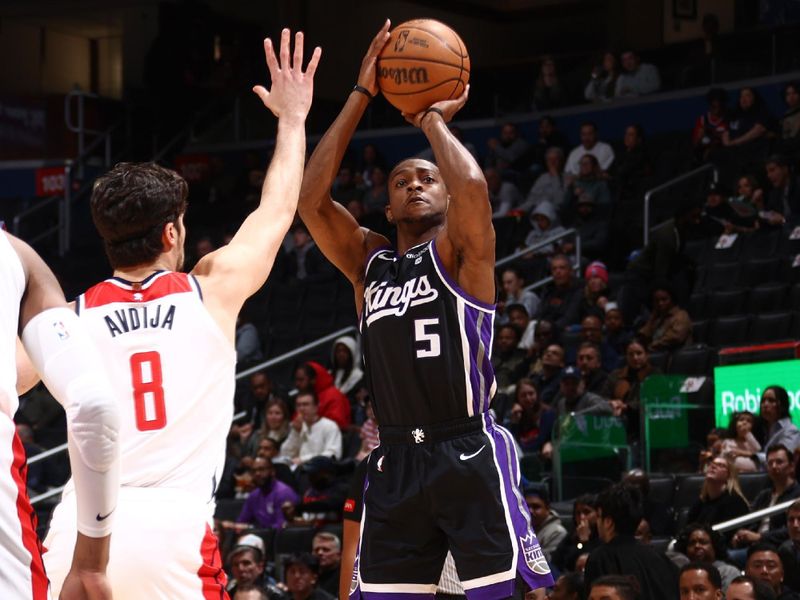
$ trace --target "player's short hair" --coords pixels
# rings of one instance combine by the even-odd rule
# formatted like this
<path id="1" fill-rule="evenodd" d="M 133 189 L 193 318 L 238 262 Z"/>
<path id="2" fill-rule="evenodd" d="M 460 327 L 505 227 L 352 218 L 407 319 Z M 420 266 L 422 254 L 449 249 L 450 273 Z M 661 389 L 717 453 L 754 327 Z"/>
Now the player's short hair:
<path id="1" fill-rule="evenodd" d="M 145 163 L 122 162 L 97 179 L 93 187 L 90 204 L 93 221 L 104 243 L 106 253 L 112 268 L 129 267 L 147 263 L 156 259 L 163 251 L 162 234 L 164 226 L 169 223 L 175 223 L 178 227 L 178 219 L 187 209 L 188 186 L 185 180 L 175 172 L 151 162 Z"/>
<path id="2" fill-rule="evenodd" d="M 641 492 L 637 487 L 622 483 L 615 483 L 597 495 L 597 510 L 601 511 L 602 518 L 610 518 L 614 523 L 616 533 L 622 535 L 634 535 L 643 515 Z"/>
<path id="3" fill-rule="evenodd" d="M 722 582 L 719 570 L 712 563 L 705 563 L 697 561 L 693 561 L 680 568 L 679 575 L 679 579 L 685 572 L 695 570 L 704 571 L 707 575 L 709 582 L 715 589 L 720 590 L 722 587 Z"/>
<path id="4" fill-rule="evenodd" d="M 592 582 L 589 588 L 589 592 L 596 587 L 601 586 L 614 588 L 622 600 L 638 600 L 640 596 L 641 587 L 638 581 L 634 576 L 628 575 L 607 575 L 598 578 Z"/>

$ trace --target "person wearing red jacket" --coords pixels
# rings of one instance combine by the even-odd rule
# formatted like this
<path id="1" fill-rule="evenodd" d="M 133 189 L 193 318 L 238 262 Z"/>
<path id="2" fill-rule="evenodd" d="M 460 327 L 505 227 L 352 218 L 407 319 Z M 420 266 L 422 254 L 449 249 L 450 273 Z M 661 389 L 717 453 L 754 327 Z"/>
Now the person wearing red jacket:
<path id="1" fill-rule="evenodd" d="M 313 391 L 319 399 L 319 416 L 328 418 L 336 423 L 342 431 L 346 430 L 351 425 L 351 410 L 348 398 L 334 386 L 333 376 L 320 364 L 310 360 L 298 367 L 295 373 L 295 385 L 299 392 Z"/>

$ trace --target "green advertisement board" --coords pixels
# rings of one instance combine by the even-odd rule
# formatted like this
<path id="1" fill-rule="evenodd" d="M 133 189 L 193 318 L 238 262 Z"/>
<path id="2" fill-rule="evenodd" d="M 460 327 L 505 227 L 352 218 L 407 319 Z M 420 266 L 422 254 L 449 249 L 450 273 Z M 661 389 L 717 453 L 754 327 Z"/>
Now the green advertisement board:
<path id="1" fill-rule="evenodd" d="M 715 413 L 717 427 L 727 427 L 732 413 L 745 410 L 758 414 L 761 395 L 764 389 L 772 385 L 779 385 L 787 389 L 790 399 L 790 412 L 794 423 L 800 423 L 800 360 L 788 360 L 786 361 L 768 362 L 716 367 L 714 371 L 715 385 Z"/>
<path id="2" fill-rule="evenodd" d="M 626 433 L 624 424 L 620 419 L 609 416 L 585 415 L 568 414 L 560 419 L 558 431 L 559 449 L 559 455 L 562 463 L 583 461 L 601 458 L 615 455 L 615 449 L 626 446 Z"/>
<path id="3" fill-rule="evenodd" d="M 684 447 L 688 445 L 688 424 L 689 414 L 687 409 L 680 406 L 687 403 L 686 389 L 688 382 L 697 380 L 698 387 L 704 382 L 698 378 L 687 378 L 681 375 L 652 375 L 643 382 L 640 393 L 641 403 L 646 408 L 644 436 L 648 449 Z"/>

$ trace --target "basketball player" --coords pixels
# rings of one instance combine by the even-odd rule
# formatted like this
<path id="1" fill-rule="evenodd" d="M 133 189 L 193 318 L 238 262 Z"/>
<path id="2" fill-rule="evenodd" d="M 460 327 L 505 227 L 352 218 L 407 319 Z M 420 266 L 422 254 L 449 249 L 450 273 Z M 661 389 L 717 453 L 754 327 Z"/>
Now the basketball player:
<path id="1" fill-rule="evenodd" d="M 111 599 L 111 593 L 105 574 L 119 481 L 119 415 L 108 380 L 98 368 L 100 357 L 74 312 L 68 309 L 62 292 L 52 272 L 27 244 L 0 229 L 0 598 L 41 600 L 49 598 L 47 577 L 43 567 L 41 545 L 36 536 L 36 516 L 26 493 L 27 468 L 22 443 L 16 434 L 13 418 L 19 404 L 17 392 L 17 364 L 32 373 L 25 351 L 52 393 L 65 409 L 68 422 L 68 446 L 76 497 L 71 518 L 77 521 L 77 531 L 65 545 L 65 580 L 62 599 Z M 22 337 L 24 348 L 18 342 L 18 332 Z"/>
<path id="2" fill-rule="evenodd" d="M 300 214 L 321 250 L 352 282 L 360 315 L 367 378 L 380 426 L 381 445 L 371 453 L 365 493 L 360 552 L 350 594 L 375 599 L 385 592 L 432 598 L 449 547 L 468 599 L 484 599 L 511 597 L 517 572 L 535 589 L 552 584 L 552 577 L 530 523 L 530 515 L 518 487 L 518 461 L 510 433 L 496 425 L 488 408 L 496 387 L 490 356 L 495 305 L 494 239 L 486 181 L 473 157 L 448 130 L 447 123 L 466 102 L 467 92 L 457 99 L 439 102 L 417 115 L 403 115 L 427 136 L 439 166 L 418 158 L 401 161 L 390 173 L 386 217 L 397 226 L 397 248 L 391 248 L 386 238 L 360 227 L 344 207 L 332 201 L 329 190 L 361 116 L 377 90 L 375 60 L 388 38 L 388 20 L 363 59 L 357 84 L 336 120 L 316 147 L 305 172 L 299 206 Z"/>
<path id="3" fill-rule="evenodd" d="M 108 573 L 116 599 L 157 599 L 228 598 L 217 542 L 210 528 L 216 487 L 223 470 L 225 442 L 232 418 L 235 368 L 234 342 L 236 317 L 245 300 L 263 285 L 271 269 L 276 253 L 293 219 L 302 178 L 305 147 L 305 119 L 312 102 L 313 78 L 322 50 L 317 48 L 303 73 L 303 33 L 296 33 L 293 60 L 290 56 L 290 31 L 283 29 L 278 60 L 269 39 L 264 44 L 272 85 L 270 92 L 258 85 L 253 89 L 279 120 L 275 151 L 265 179 L 259 207 L 249 215 L 229 244 L 203 257 L 190 274 L 178 273 L 183 261 L 187 183 L 175 173 L 154 164 L 121 163 L 96 181 L 91 200 L 92 216 L 103 240 L 115 276 L 93 287 L 77 299 L 75 308 L 103 353 L 102 367 L 111 374 L 121 415 L 121 486 L 115 534 L 111 547 Z M 56 510 L 47 540 L 46 566 L 56 592 L 67 569 L 66 550 L 74 533 L 73 496 L 68 492 Z"/>

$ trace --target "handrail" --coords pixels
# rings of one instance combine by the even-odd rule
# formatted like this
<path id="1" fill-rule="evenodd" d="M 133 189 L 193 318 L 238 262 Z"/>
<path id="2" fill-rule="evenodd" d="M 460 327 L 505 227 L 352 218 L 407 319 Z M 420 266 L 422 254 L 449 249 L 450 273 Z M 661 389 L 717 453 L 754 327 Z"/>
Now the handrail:
<path id="1" fill-rule="evenodd" d="M 575 248 L 575 255 L 578 268 L 580 264 L 581 252 L 580 236 L 576 229 L 570 228 L 561 233 L 551 236 L 532 245 L 519 250 L 503 258 L 496 261 L 495 265 L 495 269 L 503 266 L 518 258 L 536 250 L 547 246 L 558 240 L 568 237 L 574 236 L 576 241 Z"/>
<path id="2" fill-rule="evenodd" d="M 715 183 L 718 179 L 719 173 L 715 165 L 711 163 L 708 163 L 691 171 L 678 176 L 658 186 L 647 191 L 644 196 L 643 237 L 643 246 L 647 245 L 649 241 L 650 223 L 650 202 L 653 195 L 659 193 L 709 170 L 713 170 L 713 176 Z"/>
<path id="3" fill-rule="evenodd" d="M 798 500 L 793 499 L 762 509 L 758 510 L 736 518 L 713 525 L 712 530 L 719 532 L 723 532 L 730 531 L 748 523 L 760 520 L 786 510 Z"/>

